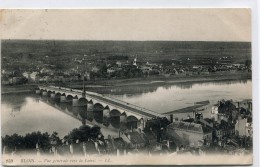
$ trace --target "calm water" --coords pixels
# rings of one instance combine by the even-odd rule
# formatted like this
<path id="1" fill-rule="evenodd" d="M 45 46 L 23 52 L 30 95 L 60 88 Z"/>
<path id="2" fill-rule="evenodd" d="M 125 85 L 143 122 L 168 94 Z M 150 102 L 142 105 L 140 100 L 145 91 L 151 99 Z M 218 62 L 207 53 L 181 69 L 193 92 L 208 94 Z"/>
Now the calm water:
<path id="1" fill-rule="evenodd" d="M 186 107 L 193 105 L 196 102 L 208 100 L 212 103 L 216 103 L 219 99 L 231 99 L 235 100 L 252 99 L 252 84 L 251 80 L 244 80 L 240 81 L 223 81 L 215 82 L 193 83 L 165 84 L 161 86 L 157 84 L 151 85 L 134 86 L 128 87 L 104 88 L 100 88 L 96 89 L 92 88 L 92 91 L 94 91 L 105 94 L 124 101 L 161 113 L 167 112 Z"/>
<path id="2" fill-rule="evenodd" d="M 63 113 L 51 106 L 39 100 L 35 97 L 30 95 L 22 95 L 20 94 L 15 96 L 11 95 L 2 96 L 1 117 L 2 131 L 2 135 L 17 133 L 20 134 L 24 134 L 29 133 L 35 131 L 47 132 L 51 133 L 54 131 L 58 132 L 62 136 L 66 135 L 70 131 L 74 128 L 81 126 L 81 122 L 74 118 L 67 115 Z"/>
<path id="3" fill-rule="evenodd" d="M 147 85 L 126 87 L 120 87 L 92 88 L 91 90 L 106 94 L 106 95 L 115 97 L 121 100 L 153 110 L 161 113 L 170 111 L 189 106 L 198 101 L 209 100 L 213 103 L 220 99 L 230 99 L 239 100 L 252 98 L 252 82 L 248 80 L 249 81 L 230 81 L 218 82 L 175 84 L 166 84 L 161 83 Z M 81 122 L 68 114 L 43 101 L 41 97 L 35 95 L 25 94 L 20 94 L 18 95 L 6 95 L 2 96 L 1 115 L 2 135 L 17 133 L 22 134 L 28 133 L 34 131 L 39 131 L 52 133 L 53 131 L 57 131 L 62 137 L 74 128 L 80 127 Z M 113 133 L 115 137 L 118 133 L 114 130 L 111 130 L 104 128 L 103 133 Z"/>

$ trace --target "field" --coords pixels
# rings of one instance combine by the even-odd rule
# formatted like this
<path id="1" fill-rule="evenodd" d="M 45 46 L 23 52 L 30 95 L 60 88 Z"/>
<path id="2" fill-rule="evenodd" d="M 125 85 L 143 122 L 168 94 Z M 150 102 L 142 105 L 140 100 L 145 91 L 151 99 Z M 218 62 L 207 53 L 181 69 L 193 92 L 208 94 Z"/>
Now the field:
<path id="1" fill-rule="evenodd" d="M 37 40 L 3 40 L 1 49 L 2 57 L 2 65 L 5 67 L 12 62 L 27 63 L 33 63 L 37 61 L 47 62 L 46 57 L 47 55 L 49 59 L 49 63 L 64 62 L 68 67 L 72 63 L 71 58 L 82 58 L 85 54 L 84 58 L 90 61 L 101 60 L 99 59 L 107 60 L 114 56 L 118 59 L 128 57 L 129 61 L 132 61 L 137 55 L 138 61 L 145 62 L 150 61 L 148 62 L 160 63 L 178 60 L 182 60 L 184 61 L 188 59 L 193 60 L 193 63 L 200 63 L 204 61 L 208 61 L 210 59 L 217 61 L 222 57 L 229 57 L 232 63 L 243 63 L 247 60 L 251 60 L 251 42 L 220 42 L 186 41 L 59 41 Z"/>

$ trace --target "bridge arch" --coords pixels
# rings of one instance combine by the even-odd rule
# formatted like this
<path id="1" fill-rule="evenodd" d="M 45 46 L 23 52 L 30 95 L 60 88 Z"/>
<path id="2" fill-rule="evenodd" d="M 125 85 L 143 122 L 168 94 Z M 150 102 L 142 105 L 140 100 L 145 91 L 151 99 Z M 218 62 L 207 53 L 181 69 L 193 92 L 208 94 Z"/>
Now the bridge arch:
<path id="1" fill-rule="evenodd" d="M 88 100 L 86 98 L 82 97 L 79 99 L 79 105 L 82 106 L 87 106 Z"/>
<path id="2" fill-rule="evenodd" d="M 103 123 L 103 114 L 104 106 L 102 104 L 98 103 L 96 103 L 95 105 L 94 103 L 93 109 L 94 115 L 94 119 L 99 123 Z"/>
<path id="3" fill-rule="evenodd" d="M 116 109 L 114 109 L 110 111 L 110 117 L 118 117 L 116 116 L 120 117 L 121 116 L 121 112 Z"/>
<path id="4" fill-rule="evenodd" d="M 110 124 L 115 128 L 120 128 L 120 120 L 121 112 L 116 109 L 114 109 L 110 111 Z"/>
<path id="5" fill-rule="evenodd" d="M 103 111 L 104 107 L 103 105 L 99 103 L 95 103 L 94 106 L 94 110 L 95 108 L 98 109 L 102 109 Z"/>
<path id="6" fill-rule="evenodd" d="M 73 97 L 72 95 L 67 95 L 66 98 L 67 100 L 72 101 Z"/>
<path id="7" fill-rule="evenodd" d="M 55 93 L 52 91 L 48 90 L 47 92 L 47 96 L 50 97 L 52 93 Z"/>
<path id="8" fill-rule="evenodd" d="M 128 130 L 133 129 L 137 129 L 139 120 L 134 116 L 132 115 L 128 116 L 126 119 L 126 123 L 127 129 L 130 129 Z"/>
<path id="9" fill-rule="evenodd" d="M 55 98 L 60 98 L 61 94 L 61 92 L 60 94 L 59 92 L 55 94 Z"/>
<path id="10" fill-rule="evenodd" d="M 103 123 L 105 126 L 109 126 L 110 124 L 110 109 L 108 105 L 103 109 Z"/>
<path id="11" fill-rule="evenodd" d="M 41 89 L 40 88 L 40 93 L 44 92 L 45 91 L 47 90 Z"/>

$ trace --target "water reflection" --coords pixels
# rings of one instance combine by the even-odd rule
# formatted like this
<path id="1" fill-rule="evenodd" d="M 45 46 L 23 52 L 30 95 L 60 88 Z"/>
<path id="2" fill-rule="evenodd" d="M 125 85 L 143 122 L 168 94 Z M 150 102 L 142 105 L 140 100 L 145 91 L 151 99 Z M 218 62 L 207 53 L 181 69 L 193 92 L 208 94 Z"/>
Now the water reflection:
<path id="1" fill-rule="evenodd" d="M 121 92 L 114 91 L 108 94 L 109 96 L 149 109 L 161 113 L 167 112 L 190 106 L 194 104 L 195 102 L 208 100 L 212 103 L 216 103 L 220 99 L 230 99 L 239 100 L 248 99 L 252 99 L 252 82 L 249 80 L 243 80 L 239 81 L 224 81 L 214 82 L 192 83 L 181 83 L 169 85 L 165 85 L 154 87 L 154 85 L 146 85 L 150 88 L 144 88 L 144 90 L 141 94 L 138 89 L 135 87 L 120 88 Z M 130 95 L 123 92 L 122 89 L 126 89 L 128 94 L 132 91 Z M 147 89 L 150 91 L 145 91 Z"/>
<path id="2" fill-rule="evenodd" d="M 237 80 L 231 81 L 233 80 L 229 80 L 225 81 L 212 81 L 204 82 L 206 81 L 200 82 L 192 82 L 178 83 L 164 82 L 149 84 L 132 85 L 118 86 L 97 87 L 89 87 L 88 90 L 102 94 L 119 95 L 124 95 L 128 97 L 139 94 L 149 93 L 156 92 L 159 88 L 163 88 L 167 90 L 170 89 L 175 88 L 183 90 L 188 89 L 192 89 L 194 86 L 199 85 L 203 86 L 214 85 L 223 85 L 242 84 L 247 84 L 247 82 L 252 82 L 249 80 Z"/>
<path id="3" fill-rule="evenodd" d="M 25 100 L 24 96 L 16 96 L 12 95 L 14 96 L 5 96 L 3 97 L 2 95 L 2 103 L 6 105 L 10 108 L 11 108 L 11 110 L 15 112 L 19 112 L 27 103 L 26 98 Z M 25 94 L 29 95 L 28 93 Z"/>
<path id="4" fill-rule="evenodd" d="M 51 133 L 54 131 L 58 132 L 61 137 L 65 136 L 69 132 L 74 128 L 81 126 L 81 122 L 76 119 L 69 116 L 53 108 L 52 106 L 48 105 L 39 98 L 34 95 L 22 94 L 18 94 L 14 95 L 2 95 L 1 114 L 1 128 L 2 136 L 7 135 L 13 134 L 15 133 L 23 135 L 35 131 L 47 132 Z M 19 112 L 13 113 L 13 107 L 17 105 L 21 106 Z M 47 99 L 43 99 L 47 102 L 51 104 Z"/>
<path id="5" fill-rule="evenodd" d="M 2 135 L 16 133 L 23 134 L 35 131 L 50 132 L 57 131 L 62 137 L 74 128 L 81 126 L 81 119 L 86 119 L 89 123 L 101 125 L 105 127 L 120 127 L 120 115 L 114 111 L 114 115 L 110 114 L 107 118 L 107 113 L 101 112 L 100 106 L 93 106 L 91 109 L 86 106 L 82 107 L 72 107 L 72 103 L 61 103 L 54 99 L 32 94 L 18 94 L 14 95 L 3 95 L 2 98 L 1 113 Z M 137 105 L 161 113 L 167 112 L 193 105 L 195 102 L 207 100 L 213 103 L 221 99 L 233 99 L 235 100 L 252 99 L 252 82 L 249 80 L 243 80 L 241 81 L 226 81 L 216 82 L 167 84 L 163 83 L 157 84 L 142 85 L 118 87 L 92 88 L 95 92 L 103 93 L 123 101 Z M 125 124 L 129 128 L 129 124 Z"/>
<path id="6" fill-rule="evenodd" d="M 98 103 L 93 106 L 93 108 L 89 108 L 86 106 L 72 106 L 72 103 L 61 103 L 59 99 L 52 99 L 48 97 L 40 96 L 38 96 L 38 98 L 47 104 L 54 107 L 59 110 L 77 119 L 82 122 L 83 121 L 88 121 L 85 123 L 90 124 L 94 124 L 108 126 L 109 126 L 111 123 L 112 127 L 116 128 L 120 127 L 120 120 L 118 116 L 116 117 L 104 117 L 104 116 L 103 112 L 104 108 L 101 104 Z"/>

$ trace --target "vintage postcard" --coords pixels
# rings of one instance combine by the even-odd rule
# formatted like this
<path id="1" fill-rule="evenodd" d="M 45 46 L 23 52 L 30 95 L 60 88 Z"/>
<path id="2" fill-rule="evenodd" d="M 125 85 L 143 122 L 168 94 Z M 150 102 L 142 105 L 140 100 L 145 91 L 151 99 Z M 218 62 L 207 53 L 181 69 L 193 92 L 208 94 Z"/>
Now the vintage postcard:
<path id="1" fill-rule="evenodd" d="M 20 165 L 163 165 L 248 165 L 253 163 L 253 149 L 252 66 L 251 35 L 251 9 L 236 8 L 174 9 L 93 9 L 61 10 L 51 9 L 23 10 L 13 9 L 0 11 L 1 65 L 1 144 L 2 164 L 7 166 Z"/>

